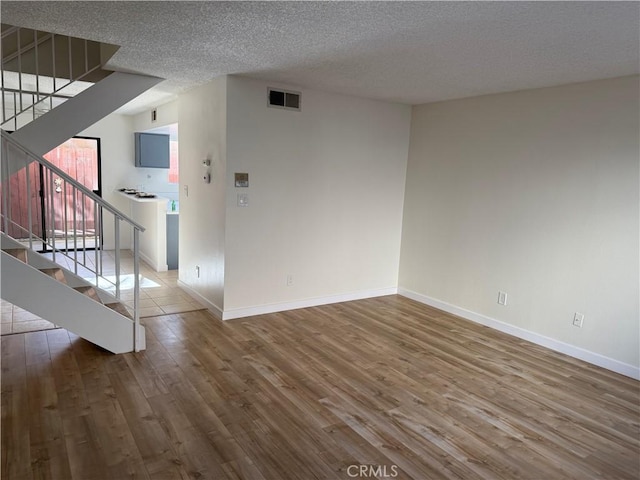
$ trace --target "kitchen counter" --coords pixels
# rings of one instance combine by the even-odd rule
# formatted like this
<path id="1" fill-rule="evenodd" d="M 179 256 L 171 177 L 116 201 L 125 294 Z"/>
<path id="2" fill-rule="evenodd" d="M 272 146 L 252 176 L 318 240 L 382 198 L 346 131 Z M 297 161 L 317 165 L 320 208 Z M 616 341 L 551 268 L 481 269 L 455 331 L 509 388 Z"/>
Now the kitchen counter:
<path id="1" fill-rule="evenodd" d="M 169 200 L 168 198 L 155 196 L 157 197 L 153 198 L 144 198 L 136 197 L 136 195 L 132 195 L 119 191 L 116 192 L 132 201 L 145 203 L 146 202 L 164 202 L 165 204 L 170 201 Z"/>
<path id="2" fill-rule="evenodd" d="M 168 271 L 167 258 L 167 207 L 169 199 L 163 197 L 147 198 L 139 198 L 134 195 L 129 195 L 122 192 L 117 192 L 121 195 L 128 199 L 129 208 L 128 212 L 125 210 L 134 221 L 145 227 L 145 231 L 140 234 L 139 249 L 140 257 L 156 271 Z"/>

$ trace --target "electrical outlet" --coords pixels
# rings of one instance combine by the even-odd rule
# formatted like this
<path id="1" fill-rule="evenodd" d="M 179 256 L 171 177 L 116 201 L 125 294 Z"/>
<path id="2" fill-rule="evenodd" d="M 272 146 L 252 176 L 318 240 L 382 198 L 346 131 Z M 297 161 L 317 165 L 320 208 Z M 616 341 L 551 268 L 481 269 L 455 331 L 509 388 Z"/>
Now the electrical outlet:
<path id="1" fill-rule="evenodd" d="M 508 293 L 499 291 L 498 300 L 498 304 L 505 306 L 507 305 L 507 294 Z"/>
<path id="2" fill-rule="evenodd" d="M 286 282 L 287 286 L 292 286 L 294 282 L 293 275 L 289 274 L 288 274 L 286 278 Z"/>
<path id="3" fill-rule="evenodd" d="M 199 278 L 200 278 L 200 266 L 196 266 L 195 268 L 196 272 L 196 277 Z"/>
<path id="4" fill-rule="evenodd" d="M 573 322 L 572 322 L 574 327 L 575 326 L 579 328 L 582 328 L 584 319 L 584 314 L 582 314 L 578 312 L 577 311 L 574 315 Z"/>

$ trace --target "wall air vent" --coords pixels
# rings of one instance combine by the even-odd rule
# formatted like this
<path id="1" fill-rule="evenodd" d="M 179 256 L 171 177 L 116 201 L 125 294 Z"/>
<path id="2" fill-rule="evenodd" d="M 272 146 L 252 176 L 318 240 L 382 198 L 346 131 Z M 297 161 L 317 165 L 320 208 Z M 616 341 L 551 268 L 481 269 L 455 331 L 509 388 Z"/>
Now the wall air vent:
<path id="1" fill-rule="evenodd" d="M 280 89 L 268 88 L 268 107 L 280 108 L 299 111 L 301 110 L 301 93 L 299 92 L 288 91 Z"/>

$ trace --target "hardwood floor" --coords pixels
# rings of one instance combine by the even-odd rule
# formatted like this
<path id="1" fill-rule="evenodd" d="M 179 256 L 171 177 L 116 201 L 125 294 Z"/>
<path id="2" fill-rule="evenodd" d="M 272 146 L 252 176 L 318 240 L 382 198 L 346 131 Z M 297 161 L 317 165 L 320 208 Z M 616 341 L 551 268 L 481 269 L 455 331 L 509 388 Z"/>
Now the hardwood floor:
<path id="1" fill-rule="evenodd" d="M 146 318 L 148 350 L 139 354 L 111 355 L 62 329 L 2 337 L 2 479 L 253 479 L 341 479 L 356 478 L 469 479 L 638 479 L 640 475 L 640 383 L 397 296 L 391 296 L 222 322 L 203 311 Z"/>

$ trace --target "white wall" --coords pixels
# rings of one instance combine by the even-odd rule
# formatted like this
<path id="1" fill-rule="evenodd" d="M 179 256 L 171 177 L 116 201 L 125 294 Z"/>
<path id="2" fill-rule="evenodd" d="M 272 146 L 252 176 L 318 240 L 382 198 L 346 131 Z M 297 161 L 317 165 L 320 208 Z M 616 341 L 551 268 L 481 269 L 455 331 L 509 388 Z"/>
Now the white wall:
<path id="1" fill-rule="evenodd" d="M 251 313 L 250 307 L 258 307 L 256 311 L 286 309 L 298 302 L 313 299 L 320 303 L 350 296 L 368 296 L 393 291 L 397 286 L 403 201 L 410 123 L 410 107 L 406 106 L 308 90 L 302 90 L 302 112 L 267 107 L 267 86 L 279 86 L 241 77 L 228 77 L 228 86 L 226 263 L 224 303 L 225 318 Z M 234 172 L 249 173 L 250 187 L 235 189 Z M 237 207 L 237 193 L 249 194 L 250 207 Z M 287 287 L 287 275 L 293 275 L 293 285 Z M 181 117 L 181 136 L 184 131 Z"/>
<path id="2" fill-rule="evenodd" d="M 226 161 L 226 78 L 222 77 L 209 84 L 192 90 L 180 96 L 178 100 L 180 133 L 179 152 L 180 183 L 183 187 L 180 192 L 179 259 L 179 281 L 195 293 L 213 309 L 222 311 L 225 274 L 225 203 Z M 202 161 L 205 157 L 212 159 L 212 182 L 206 185 L 202 179 Z M 200 266 L 200 277 L 196 277 L 196 265 Z M 188 197 L 184 192 L 188 187 Z"/>
<path id="3" fill-rule="evenodd" d="M 414 107 L 406 191 L 399 287 L 438 300 L 637 368 L 639 361 L 639 89 L 638 76 L 437 103 Z M 575 311 L 585 314 L 584 326 L 580 329 L 571 325 Z M 508 306 L 497 305 L 498 290 L 508 292 Z"/>

